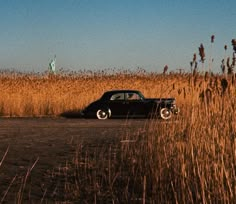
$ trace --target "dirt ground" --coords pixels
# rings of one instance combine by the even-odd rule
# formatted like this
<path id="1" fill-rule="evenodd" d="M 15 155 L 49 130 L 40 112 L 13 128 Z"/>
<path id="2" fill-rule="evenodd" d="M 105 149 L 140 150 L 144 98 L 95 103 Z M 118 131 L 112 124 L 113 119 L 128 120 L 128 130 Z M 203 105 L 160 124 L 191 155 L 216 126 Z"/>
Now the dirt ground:
<path id="1" fill-rule="evenodd" d="M 87 147 L 94 148 L 105 146 L 112 144 L 119 143 L 127 134 L 131 134 L 145 126 L 147 121 L 143 119 L 135 120 L 116 119 L 112 120 L 101 121 L 94 119 L 79 119 L 57 118 L 0 118 L 0 194 L 0 203 L 13 203 L 20 200 L 25 204 L 24 200 L 28 201 L 30 200 L 37 204 L 43 197 L 49 204 L 53 199 L 52 192 L 48 193 L 51 185 L 50 174 L 54 169 L 63 168 L 66 164 L 66 162 L 71 160 L 74 156 L 76 147 L 82 144 Z"/>

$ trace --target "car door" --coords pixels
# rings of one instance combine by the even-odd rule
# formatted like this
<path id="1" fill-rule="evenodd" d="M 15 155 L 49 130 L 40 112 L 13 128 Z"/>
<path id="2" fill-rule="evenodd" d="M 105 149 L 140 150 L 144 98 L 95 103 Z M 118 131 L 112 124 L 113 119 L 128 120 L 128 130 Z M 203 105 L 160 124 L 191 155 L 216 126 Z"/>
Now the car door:
<path id="1" fill-rule="evenodd" d="M 137 116 L 135 117 L 145 116 L 147 111 L 146 108 L 146 104 L 144 100 L 137 94 L 139 93 L 133 92 L 127 92 L 125 95 L 126 102 L 128 111 L 128 114 L 131 116 Z"/>
<path id="2" fill-rule="evenodd" d="M 117 92 L 119 93 L 115 93 L 111 96 L 108 105 L 109 103 L 109 108 L 110 108 L 112 116 L 115 117 L 122 117 L 127 115 L 128 113 L 128 108 L 129 108 L 127 103 L 126 102 L 125 97 L 125 93 L 123 92 Z"/>

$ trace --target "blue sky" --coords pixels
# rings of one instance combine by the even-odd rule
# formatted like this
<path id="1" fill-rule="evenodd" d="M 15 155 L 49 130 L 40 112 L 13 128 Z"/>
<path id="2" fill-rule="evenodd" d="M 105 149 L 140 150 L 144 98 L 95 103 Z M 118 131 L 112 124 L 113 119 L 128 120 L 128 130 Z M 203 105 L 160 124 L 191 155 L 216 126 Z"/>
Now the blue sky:
<path id="1" fill-rule="evenodd" d="M 189 72 L 189 63 L 192 59 L 193 53 L 198 53 L 198 48 L 202 42 L 206 50 L 206 59 L 214 58 L 212 69 L 216 72 L 220 72 L 220 61 L 226 56 L 232 56 L 231 40 L 236 37 L 235 21 L 236 17 L 235 0 L 200 0 L 196 1 L 190 0 L 186 1 L 181 0 L 75 0 L 0 0 L 0 23 L 1 27 L 0 38 L 0 68 L 5 69 L 13 68 L 22 71 L 45 71 L 48 67 L 48 63 L 55 55 L 57 56 L 56 67 L 73 70 L 88 69 L 92 70 L 112 68 L 123 69 L 135 69 L 139 67 L 152 71 L 162 72 L 164 66 L 168 65 L 170 71 L 182 68 Z M 211 48 L 210 36 L 215 34 L 215 41 Z M 225 55 L 224 45 L 228 45 L 228 49 Z"/>

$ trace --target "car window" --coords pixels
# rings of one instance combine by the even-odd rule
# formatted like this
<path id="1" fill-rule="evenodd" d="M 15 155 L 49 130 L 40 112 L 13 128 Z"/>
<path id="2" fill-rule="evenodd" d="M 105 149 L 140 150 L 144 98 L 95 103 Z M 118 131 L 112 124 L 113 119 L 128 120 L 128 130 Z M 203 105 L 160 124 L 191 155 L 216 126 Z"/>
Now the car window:
<path id="1" fill-rule="evenodd" d="M 124 100 L 124 93 L 115 93 L 117 94 L 113 94 L 110 99 L 111 100 Z"/>
<path id="2" fill-rule="evenodd" d="M 142 98 L 136 93 L 126 93 L 126 100 L 139 100 Z"/>

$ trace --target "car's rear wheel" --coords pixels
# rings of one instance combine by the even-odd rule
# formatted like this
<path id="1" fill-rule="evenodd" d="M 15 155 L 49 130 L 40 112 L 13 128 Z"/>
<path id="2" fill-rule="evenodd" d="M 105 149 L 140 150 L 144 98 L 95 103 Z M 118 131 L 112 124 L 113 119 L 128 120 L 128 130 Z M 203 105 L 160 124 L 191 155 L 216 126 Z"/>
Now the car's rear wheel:
<path id="1" fill-rule="evenodd" d="M 102 109 L 98 109 L 96 113 L 96 117 L 101 120 L 105 120 L 109 118 L 110 116 L 109 111 L 107 110 Z"/>
<path id="2" fill-rule="evenodd" d="M 162 119 L 167 120 L 171 118 L 172 117 L 172 113 L 170 109 L 166 108 L 162 108 L 160 111 L 160 115 Z"/>

